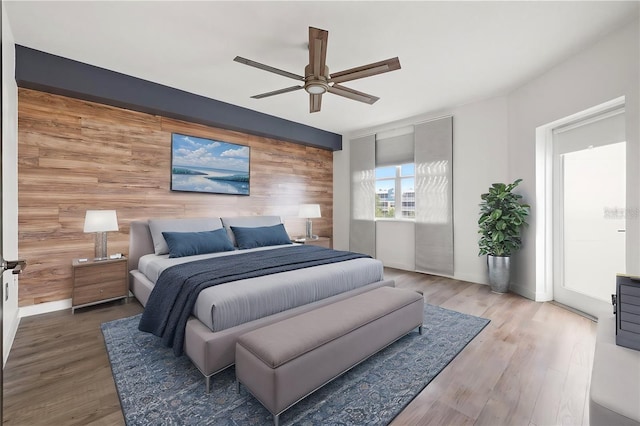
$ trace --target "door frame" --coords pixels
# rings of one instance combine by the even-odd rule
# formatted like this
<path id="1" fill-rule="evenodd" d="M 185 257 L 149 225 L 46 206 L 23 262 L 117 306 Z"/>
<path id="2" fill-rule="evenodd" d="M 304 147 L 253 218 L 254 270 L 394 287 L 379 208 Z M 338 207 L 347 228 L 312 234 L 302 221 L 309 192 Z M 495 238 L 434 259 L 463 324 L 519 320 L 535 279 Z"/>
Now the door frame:
<path id="1" fill-rule="evenodd" d="M 536 176 L 536 203 L 533 208 L 536 219 L 535 239 L 536 243 L 536 282 L 535 301 L 550 301 L 554 299 L 553 281 L 554 277 L 554 245 L 553 222 L 554 217 L 553 200 L 554 193 L 553 188 L 553 172 L 554 168 L 553 149 L 553 129 L 594 115 L 601 114 L 609 110 L 625 106 L 625 96 L 621 96 L 593 107 L 543 125 L 536 128 L 535 164 Z"/>
<path id="2" fill-rule="evenodd" d="M 3 256 L 4 248 L 3 228 L 4 224 L 3 215 L 4 217 L 3 196 L 4 192 L 3 179 L 3 169 L 2 165 L 4 160 L 3 151 L 3 132 L 4 126 L 2 117 L 4 114 L 4 94 L 2 86 L 0 84 L 0 114 L 3 114 L 0 117 L 0 275 L 2 278 L 0 285 L 4 286 L 4 279 L 5 265 Z M 0 354 L 2 354 L 3 362 L 0 366 L 0 422 L 3 418 L 3 394 L 4 390 L 3 385 L 4 353 L 4 297 L 0 297 Z M 4 47 L 2 35 L 2 27 L 0 24 L 0 64 L 3 62 Z M 0 4 L 0 15 L 5 13 L 3 4 Z M 0 66 L 0 72 L 2 72 L 2 66 Z"/>

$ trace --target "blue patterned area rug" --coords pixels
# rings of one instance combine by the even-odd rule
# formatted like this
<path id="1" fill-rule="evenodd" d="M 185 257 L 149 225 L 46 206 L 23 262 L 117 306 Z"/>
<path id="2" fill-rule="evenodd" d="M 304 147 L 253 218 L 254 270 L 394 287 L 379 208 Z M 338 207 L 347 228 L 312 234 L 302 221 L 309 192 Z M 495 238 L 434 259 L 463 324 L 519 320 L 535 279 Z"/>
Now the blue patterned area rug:
<path id="1" fill-rule="evenodd" d="M 282 425 L 381 425 L 388 424 L 445 366 L 488 324 L 489 320 L 425 304 L 424 335 L 412 332 L 306 398 L 280 416 Z M 102 329 L 125 419 L 128 425 L 273 425 L 273 419 L 269 412 L 243 388 L 240 394 L 236 393 L 234 369 L 230 368 L 213 377 L 211 394 L 205 394 L 203 377 L 186 356 L 175 358 L 171 349 L 163 347 L 157 337 L 137 330 L 140 315 L 102 324 Z"/>

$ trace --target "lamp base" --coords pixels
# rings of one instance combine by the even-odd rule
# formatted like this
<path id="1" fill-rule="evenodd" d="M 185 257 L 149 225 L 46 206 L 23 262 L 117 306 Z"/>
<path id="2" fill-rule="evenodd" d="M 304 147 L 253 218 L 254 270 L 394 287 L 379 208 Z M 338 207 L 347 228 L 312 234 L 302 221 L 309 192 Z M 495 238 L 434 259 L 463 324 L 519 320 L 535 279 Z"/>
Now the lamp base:
<path id="1" fill-rule="evenodd" d="M 95 240 L 95 256 L 94 261 L 106 260 L 108 259 L 107 252 L 107 236 L 106 232 L 97 232 Z"/>
<path id="2" fill-rule="evenodd" d="M 312 227 L 312 223 L 311 219 L 307 219 L 306 224 L 306 231 L 305 238 L 308 239 L 313 239 Z"/>

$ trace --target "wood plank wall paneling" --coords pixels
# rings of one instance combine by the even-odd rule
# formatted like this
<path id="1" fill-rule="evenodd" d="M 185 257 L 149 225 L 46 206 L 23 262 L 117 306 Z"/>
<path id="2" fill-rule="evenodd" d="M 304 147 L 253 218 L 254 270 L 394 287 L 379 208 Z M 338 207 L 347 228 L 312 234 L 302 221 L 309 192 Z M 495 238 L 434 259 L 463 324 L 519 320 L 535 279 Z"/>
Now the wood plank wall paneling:
<path id="1" fill-rule="evenodd" d="M 18 186 L 19 256 L 27 260 L 29 266 L 20 277 L 19 306 L 67 299 L 71 297 L 71 262 L 73 258 L 93 256 L 94 234 L 83 234 L 85 211 L 89 209 L 113 209 L 117 211 L 120 231 L 108 233 L 108 253 L 128 252 L 129 223 L 133 220 L 154 217 L 186 217 L 252 215 L 281 215 L 290 236 L 304 235 L 304 220 L 297 217 L 298 204 L 317 203 L 321 205 L 322 218 L 314 219 L 314 232 L 323 236 L 332 236 L 333 196 L 333 167 L 331 151 L 151 115 L 27 89 L 18 89 Z M 239 196 L 178 192 L 170 192 L 171 132 L 221 140 L 251 146 L 250 196 Z"/>

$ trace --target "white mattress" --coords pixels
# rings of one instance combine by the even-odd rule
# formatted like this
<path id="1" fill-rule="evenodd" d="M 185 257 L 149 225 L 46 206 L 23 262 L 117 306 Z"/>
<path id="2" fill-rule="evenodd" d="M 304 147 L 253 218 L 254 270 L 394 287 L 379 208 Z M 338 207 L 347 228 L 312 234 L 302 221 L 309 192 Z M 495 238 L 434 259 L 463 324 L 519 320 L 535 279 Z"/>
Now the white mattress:
<path id="1" fill-rule="evenodd" d="M 202 291 L 198 297 L 193 314 L 203 323 L 213 331 L 218 331 L 331 296 L 363 286 L 383 279 L 383 266 L 381 261 L 369 258 L 361 258 L 342 262 L 290 271 L 213 286 Z M 202 255 L 171 259 L 166 255 L 149 254 L 141 257 L 137 268 L 154 284 L 164 269 L 171 266 L 191 261 L 214 257 L 229 256 L 250 251 L 258 251 L 290 247 L 294 245 L 285 245 Z"/>

